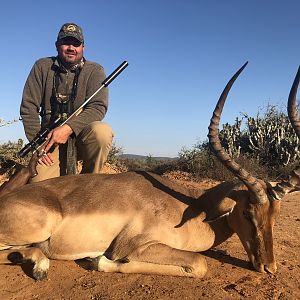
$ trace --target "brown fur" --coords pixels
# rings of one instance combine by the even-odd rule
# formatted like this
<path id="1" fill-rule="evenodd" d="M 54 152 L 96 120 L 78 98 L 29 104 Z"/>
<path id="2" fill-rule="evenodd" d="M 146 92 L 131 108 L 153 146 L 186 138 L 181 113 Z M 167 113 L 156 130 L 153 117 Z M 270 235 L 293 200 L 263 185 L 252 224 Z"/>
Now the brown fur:
<path id="1" fill-rule="evenodd" d="M 188 276 L 203 276 L 207 270 L 205 260 L 198 252 L 203 251 L 228 239 L 236 231 L 245 247 L 250 240 L 251 248 L 246 250 L 250 258 L 254 256 L 260 271 L 274 271 L 274 263 L 273 250 L 267 250 L 267 256 L 262 254 L 265 250 L 272 248 L 272 229 L 275 216 L 273 200 L 263 205 L 249 203 L 249 193 L 243 185 L 227 182 L 205 191 L 199 191 L 197 198 L 194 192 L 167 179 L 147 172 L 133 172 L 114 175 L 92 174 L 60 177 L 33 184 L 27 184 L 14 190 L 0 198 L 0 224 L 6 224 L 0 227 L 0 244 L 6 251 L 1 262 L 6 262 L 9 255 L 17 251 L 24 258 L 30 257 L 36 263 L 36 279 L 46 278 L 47 268 L 46 257 L 50 259 L 72 260 L 88 257 L 97 257 L 97 269 L 105 271 L 124 272 L 134 272 Z M 259 232 L 266 232 L 259 241 L 255 236 L 258 231 L 254 229 L 253 224 L 246 220 L 243 214 L 245 210 L 251 212 L 258 221 Z M 33 248 L 41 250 L 35 258 Z M 28 245 L 36 247 L 30 248 L 30 256 L 26 251 Z M 229 216 L 219 217 L 232 210 Z M 42 267 L 37 265 L 42 261 Z"/>

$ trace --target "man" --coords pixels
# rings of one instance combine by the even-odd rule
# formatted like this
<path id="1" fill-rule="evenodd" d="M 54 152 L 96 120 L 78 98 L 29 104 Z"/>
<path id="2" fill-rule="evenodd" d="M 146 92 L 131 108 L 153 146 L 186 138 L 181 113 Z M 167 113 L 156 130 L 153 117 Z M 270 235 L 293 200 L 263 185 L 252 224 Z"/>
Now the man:
<path id="1" fill-rule="evenodd" d="M 86 60 L 83 55 L 84 49 L 84 40 L 82 30 L 79 26 L 73 23 L 66 23 L 61 27 L 55 44 L 58 53 L 56 57 L 42 58 L 35 62 L 25 84 L 20 111 L 26 136 L 30 142 L 39 131 L 59 116 L 64 120 L 99 88 L 105 77 L 104 70 L 99 64 Z M 106 161 L 112 142 L 113 134 L 112 129 L 106 124 L 101 122 L 107 112 L 108 104 L 108 89 L 104 88 L 92 98 L 79 115 L 73 118 L 64 125 L 56 128 L 48 134 L 48 143 L 40 159 L 37 167 L 38 175 L 31 180 L 34 182 L 76 172 L 76 160 L 83 160 L 82 173 L 98 173 Z"/>

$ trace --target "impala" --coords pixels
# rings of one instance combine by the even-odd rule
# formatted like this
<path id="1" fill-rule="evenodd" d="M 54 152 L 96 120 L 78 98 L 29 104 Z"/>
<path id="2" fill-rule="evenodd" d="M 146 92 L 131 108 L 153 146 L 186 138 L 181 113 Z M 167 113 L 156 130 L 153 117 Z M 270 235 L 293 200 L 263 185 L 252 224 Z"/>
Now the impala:
<path id="1" fill-rule="evenodd" d="M 207 190 L 194 191 L 179 185 L 163 177 L 147 172 L 131 172 L 114 175 L 102 174 L 89 174 L 59 177 L 32 184 L 26 184 L 29 178 L 34 175 L 37 156 L 33 156 L 29 165 L 0 188 L 0 263 L 21 263 L 28 260 L 33 262 L 33 277 L 37 280 L 46 279 L 49 267 L 49 259 L 66 260 L 89 259 L 93 268 L 105 272 L 137 273 L 195 277 L 203 277 L 207 271 L 206 259 L 200 253 L 225 241 L 236 232 L 254 268 L 260 272 L 276 273 L 276 263 L 273 251 L 273 226 L 280 209 L 280 200 L 287 194 L 299 188 L 300 178 L 300 168 L 296 168 L 287 179 L 272 187 L 269 183 L 255 178 L 231 159 L 221 146 L 218 134 L 220 117 L 228 93 L 232 85 L 244 68 L 246 63 L 230 80 L 222 93 L 214 111 L 209 127 L 209 143 L 218 158 L 241 182 L 225 182 Z M 288 99 L 288 110 L 290 119 L 299 137 L 300 135 L 300 123 L 296 111 L 296 96 L 300 74 L 299 69 Z"/>

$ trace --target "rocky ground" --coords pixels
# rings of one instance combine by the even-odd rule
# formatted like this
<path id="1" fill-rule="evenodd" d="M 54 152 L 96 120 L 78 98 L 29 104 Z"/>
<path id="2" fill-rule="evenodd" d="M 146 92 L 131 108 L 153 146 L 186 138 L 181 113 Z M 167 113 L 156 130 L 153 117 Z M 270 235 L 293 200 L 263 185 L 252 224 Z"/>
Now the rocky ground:
<path id="1" fill-rule="evenodd" d="M 215 249 L 210 250 L 204 253 L 207 259 L 209 270 L 205 278 L 201 279 L 196 279 L 162 276 L 155 276 L 135 274 L 107 274 L 84 269 L 79 262 L 51 261 L 48 280 L 36 282 L 28 275 L 30 266 L 0 265 L 0 299 L 93 299 L 97 300 L 120 299 L 254 299 L 300 299 L 300 204 L 300 193 L 294 193 L 283 200 L 281 214 L 275 226 L 275 251 L 278 263 L 278 272 L 274 275 L 258 273 L 252 270 L 247 261 L 246 255 L 236 235 Z M 186 185 L 194 187 L 210 187 L 216 183 L 209 181 L 198 183 L 192 182 L 187 174 L 169 174 L 168 177 Z"/>

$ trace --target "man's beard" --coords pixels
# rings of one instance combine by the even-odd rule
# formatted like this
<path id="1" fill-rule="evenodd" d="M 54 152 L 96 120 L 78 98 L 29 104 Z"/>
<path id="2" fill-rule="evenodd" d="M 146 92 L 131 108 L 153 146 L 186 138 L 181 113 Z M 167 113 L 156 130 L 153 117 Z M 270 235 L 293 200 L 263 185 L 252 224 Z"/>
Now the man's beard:
<path id="1" fill-rule="evenodd" d="M 74 70 L 78 68 L 82 68 L 84 64 L 84 59 L 82 56 L 80 59 L 73 62 L 69 62 L 64 59 L 63 59 L 59 56 L 58 55 L 58 60 L 60 65 L 64 68 L 68 70 Z"/>

